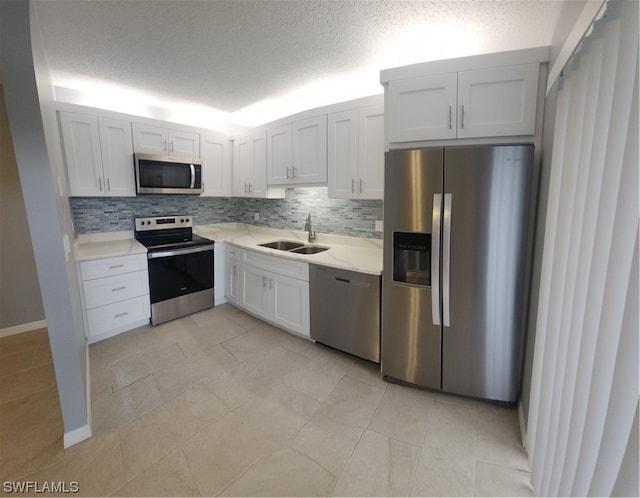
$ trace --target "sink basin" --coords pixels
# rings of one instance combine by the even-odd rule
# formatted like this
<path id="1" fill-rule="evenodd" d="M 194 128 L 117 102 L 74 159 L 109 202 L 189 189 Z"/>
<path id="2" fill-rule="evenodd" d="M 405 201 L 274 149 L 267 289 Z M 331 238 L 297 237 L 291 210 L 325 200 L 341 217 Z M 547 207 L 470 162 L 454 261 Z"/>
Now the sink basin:
<path id="1" fill-rule="evenodd" d="M 260 244 L 260 246 L 279 250 L 288 251 L 298 248 L 303 248 L 304 244 L 297 242 L 290 241 L 286 241 L 282 240 L 283 241 L 277 241 L 266 243 Z"/>
<path id="2" fill-rule="evenodd" d="M 300 254 L 314 254 L 325 251 L 329 249 L 328 247 L 314 246 L 305 246 L 295 249 L 294 249 L 289 252 Z"/>

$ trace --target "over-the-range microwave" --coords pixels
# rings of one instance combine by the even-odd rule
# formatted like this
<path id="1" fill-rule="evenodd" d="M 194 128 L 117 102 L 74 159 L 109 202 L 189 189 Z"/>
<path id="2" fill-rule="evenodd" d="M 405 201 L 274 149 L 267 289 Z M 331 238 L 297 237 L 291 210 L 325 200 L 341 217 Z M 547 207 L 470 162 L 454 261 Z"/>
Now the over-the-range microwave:
<path id="1" fill-rule="evenodd" d="M 202 180 L 202 162 L 198 159 L 183 159 L 151 154 L 134 153 L 134 163 L 136 182 L 136 194 L 192 194 L 197 195 L 203 193 Z"/>

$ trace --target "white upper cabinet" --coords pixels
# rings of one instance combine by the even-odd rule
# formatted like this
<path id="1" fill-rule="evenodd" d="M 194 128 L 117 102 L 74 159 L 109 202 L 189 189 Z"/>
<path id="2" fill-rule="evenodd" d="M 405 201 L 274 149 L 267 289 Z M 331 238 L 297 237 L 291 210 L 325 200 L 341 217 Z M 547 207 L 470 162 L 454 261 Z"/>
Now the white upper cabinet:
<path id="1" fill-rule="evenodd" d="M 384 171 L 384 117 L 382 104 L 330 114 L 328 118 L 328 194 L 330 198 L 362 199 L 383 199 Z"/>
<path id="2" fill-rule="evenodd" d="M 201 152 L 203 183 L 203 192 L 200 196 L 219 197 L 226 197 L 231 196 L 232 190 L 232 144 L 231 140 L 224 136 L 211 133 L 203 133 L 200 138 L 201 142 Z"/>
<path id="3" fill-rule="evenodd" d="M 107 187 L 105 195 L 114 196 L 135 196 L 135 179 L 133 163 L 133 148 L 130 122 L 121 120 L 99 117 L 98 119 L 103 171 Z"/>
<path id="4" fill-rule="evenodd" d="M 389 102 L 389 142 L 417 141 L 427 139 L 445 139 L 456 138 L 457 80 L 457 73 L 419 77 L 399 80 L 389 82 L 388 92 Z"/>
<path id="5" fill-rule="evenodd" d="M 292 127 L 292 126 L 289 124 L 272 128 L 267 130 L 267 175 L 269 184 L 283 184 L 290 183 L 293 179 Z"/>
<path id="6" fill-rule="evenodd" d="M 363 108 L 359 110 L 359 171 L 358 196 L 362 199 L 383 199 L 384 189 L 384 114 L 383 105 Z"/>
<path id="7" fill-rule="evenodd" d="M 326 114 L 267 129 L 267 184 L 272 185 L 303 184 L 327 184 L 327 119 Z"/>
<path id="8" fill-rule="evenodd" d="M 284 189 L 268 189 L 266 179 L 267 172 L 266 165 L 266 132 L 261 129 L 245 136 L 237 137 L 234 141 L 233 168 L 233 196 L 244 197 L 257 197 L 284 198 Z"/>
<path id="9" fill-rule="evenodd" d="M 457 138 L 466 138 L 490 136 L 533 135 L 535 131 L 539 63 L 514 66 L 461 72 L 458 75 L 458 99 L 459 117 Z"/>
<path id="10" fill-rule="evenodd" d="M 535 134 L 536 116 L 540 63 L 503 66 L 395 79 L 389 79 L 386 91 L 388 118 L 388 140 L 390 144 L 431 140 L 517 136 L 530 136 Z"/>
<path id="11" fill-rule="evenodd" d="M 200 158 L 200 134 L 138 123 L 133 123 L 133 143 L 135 152 L 161 155 L 193 159 Z"/>
<path id="12" fill-rule="evenodd" d="M 60 111 L 59 115 L 70 190 L 70 196 L 135 196 L 135 186 L 133 166 L 133 153 L 131 133 L 131 123 L 127 121 L 98 117 L 94 115 Z"/>

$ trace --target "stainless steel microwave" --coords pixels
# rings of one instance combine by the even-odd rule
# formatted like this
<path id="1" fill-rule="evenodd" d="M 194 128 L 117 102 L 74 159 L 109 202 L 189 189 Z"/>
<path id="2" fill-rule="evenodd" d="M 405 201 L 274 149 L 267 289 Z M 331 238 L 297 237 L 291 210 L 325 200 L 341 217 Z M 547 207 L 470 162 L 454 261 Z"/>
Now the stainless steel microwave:
<path id="1" fill-rule="evenodd" d="M 199 159 L 190 160 L 150 154 L 134 153 L 134 162 L 137 194 L 188 194 L 197 195 L 203 193 L 202 180 L 202 165 Z"/>

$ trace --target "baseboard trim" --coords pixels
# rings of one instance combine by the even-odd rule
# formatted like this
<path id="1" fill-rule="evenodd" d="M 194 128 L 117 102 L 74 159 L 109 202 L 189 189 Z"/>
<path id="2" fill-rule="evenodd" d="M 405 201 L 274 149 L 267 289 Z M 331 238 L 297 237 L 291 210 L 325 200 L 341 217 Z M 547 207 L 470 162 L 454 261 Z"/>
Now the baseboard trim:
<path id="1" fill-rule="evenodd" d="M 527 451 L 527 436 L 526 425 L 524 415 L 524 410 L 521 400 L 518 404 L 518 416 L 520 428 L 522 443 L 523 448 Z"/>
<path id="2" fill-rule="evenodd" d="M 46 320 L 37 321 L 0 329 L 0 337 L 5 337 L 31 331 L 40 329 L 46 327 Z"/>
<path id="3" fill-rule="evenodd" d="M 91 437 L 92 433 L 90 425 L 87 424 L 78 428 L 65 433 L 64 436 L 64 448 L 66 449 L 87 439 Z"/>

